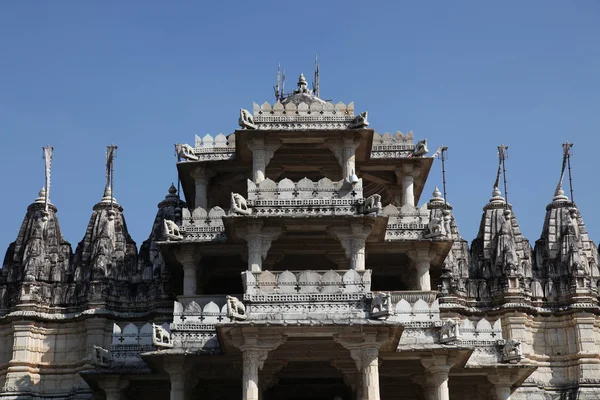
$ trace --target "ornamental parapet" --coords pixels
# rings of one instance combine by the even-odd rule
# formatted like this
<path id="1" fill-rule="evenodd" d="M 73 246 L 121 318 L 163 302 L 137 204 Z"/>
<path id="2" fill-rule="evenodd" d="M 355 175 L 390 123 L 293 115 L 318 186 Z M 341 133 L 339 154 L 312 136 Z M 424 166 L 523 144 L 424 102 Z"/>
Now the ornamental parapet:
<path id="1" fill-rule="evenodd" d="M 221 242 L 226 240 L 225 228 L 222 219 L 226 214 L 222 208 L 218 207 L 214 207 L 208 211 L 200 207 L 198 207 L 192 211 L 185 209 L 182 210 L 182 225 L 180 228 L 181 239 L 185 241 L 208 242 Z"/>
<path id="2" fill-rule="evenodd" d="M 192 349 L 210 353 L 220 352 L 220 348 L 217 336 L 216 324 L 231 321 L 230 314 L 228 311 L 228 297 L 224 295 L 220 296 L 210 296 L 180 296 L 174 304 L 173 321 L 170 325 L 170 329 L 172 348 Z"/>
<path id="3" fill-rule="evenodd" d="M 389 133 L 380 134 L 376 132 L 374 132 L 373 137 L 370 159 L 404 158 L 411 157 L 415 149 L 413 133 L 409 132 L 405 135 L 401 132 L 396 132 L 393 136 Z"/>
<path id="4" fill-rule="evenodd" d="M 430 239 L 439 240 L 451 240 L 448 236 L 447 229 L 444 225 L 444 221 L 440 218 L 431 218 L 431 214 L 426 203 L 419 208 L 409 206 L 399 207 L 389 204 L 380 211 L 382 215 L 388 217 L 387 226 L 385 236 L 385 241 L 389 242 L 393 241 Z"/>
<path id="5" fill-rule="evenodd" d="M 313 102 L 309 104 L 302 102 L 298 104 L 291 102 L 284 105 L 278 101 L 272 105 L 266 102 L 260 106 L 254 102 L 253 111 L 253 121 L 257 129 L 262 130 L 310 130 L 315 129 L 324 130 L 348 129 L 355 118 L 354 111 L 354 102 L 347 105 L 341 102 L 335 104 L 327 102 Z"/>
<path id="6" fill-rule="evenodd" d="M 379 195 L 374 195 L 367 199 L 363 199 L 362 182 L 360 178 L 356 184 L 351 185 L 344 181 L 334 182 L 327 178 L 323 178 L 317 182 L 305 178 L 297 182 L 287 179 L 275 182 L 267 178 L 258 184 L 248 180 L 248 207 L 252 209 L 251 214 L 257 216 L 310 216 L 314 215 L 323 216 L 350 215 L 377 213 L 381 207 Z"/>
<path id="7" fill-rule="evenodd" d="M 236 153 L 236 147 L 235 134 L 231 134 L 227 136 L 223 134 L 219 134 L 214 137 L 209 134 L 207 134 L 201 138 L 196 134 L 194 148 L 188 144 L 176 144 L 176 152 L 181 160 L 190 161 L 199 161 L 204 162 L 230 160 L 235 159 Z"/>

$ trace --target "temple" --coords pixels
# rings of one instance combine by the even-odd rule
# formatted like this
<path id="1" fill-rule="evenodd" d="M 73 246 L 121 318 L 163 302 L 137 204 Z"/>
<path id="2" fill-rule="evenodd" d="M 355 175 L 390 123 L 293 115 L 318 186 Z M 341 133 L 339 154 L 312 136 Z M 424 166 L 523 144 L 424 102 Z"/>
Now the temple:
<path id="1" fill-rule="evenodd" d="M 426 139 L 415 141 L 412 133 L 379 134 L 371 127 L 367 112 L 355 112 L 354 105 L 320 99 L 318 68 L 312 90 L 302 74 L 295 90 L 285 93 L 283 74 L 278 73 L 274 102 L 239 110 L 239 129 L 228 135 L 196 137 L 194 144 L 176 144 L 178 180 L 159 203 L 149 238 L 138 248 L 129 235 L 122 205 L 116 200 L 113 186 L 116 146 L 107 146 L 105 186 L 98 185 L 99 201 L 93 206 L 87 230 L 74 250 L 61 234 L 56 206 L 50 202 L 51 147 L 44 148 L 46 183 L 28 209 L 15 241 L 8 247 L 0 276 L 0 399 L 293 400 L 488 400 L 596 399 L 600 397 L 600 327 L 598 249 L 588 235 L 580 211 L 562 187 L 566 172 L 570 173 L 570 144 L 563 145 L 561 174 L 547 209 L 540 237 L 532 246 L 520 231 L 515 209 L 508 201 L 504 146 L 490 152 L 490 163 L 499 163 L 496 179 L 490 178 L 491 197 L 483 209 L 479 231 L 471 245 L 460 235 L 451 204 L 445 200 L 445 182 L 429 197 L 422 192 L 436 156 L 445 156 L 445 146 L 430 154 Z"/>

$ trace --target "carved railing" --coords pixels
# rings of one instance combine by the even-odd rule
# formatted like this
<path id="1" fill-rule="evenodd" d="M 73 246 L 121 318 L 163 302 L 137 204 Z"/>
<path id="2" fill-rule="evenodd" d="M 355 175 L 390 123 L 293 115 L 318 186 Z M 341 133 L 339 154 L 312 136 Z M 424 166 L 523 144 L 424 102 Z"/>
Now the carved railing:
<path id="1" fill-rule="evenodd" d="M 190 161 L 218 161 L 235 159 L 236 149 L 235 134 L 231 134 L 227 136 L 219 134 L 214 137 L 209 134 L 207 134 L 201 138 L 197 134 L 195 137 L 195 146 L 184 145 L 188 150 L 182 154 L 182 159 Z"/>
<path id="2" fill-rule="evenodd" d="M 291 102 L 284 105 L 279 102 L 272 105 L 266 102 L 261 107 L 254 102 L 253 119 L 259 130 L 324 129 L 347 129 L 349 125 L 354 119 L 354 102 L 347 105 L 340 102 L 336 104 L 328 103 L 313 102 L 309 105 L 305 103 L 301 103 L 297 105 Z"/>
<path id="3" fill-rule="evenodd" d="M 232 320 L 228 317 L 227 306 L 227 297 L 224 295 L 220 296 L 182 296 L 178 297 L 178 301 L 174 302 L 173 322 L 170 326 L 173 348 L 198 349 L 208 352 L 218 352 L 220 348 L 217 336 L 216 328 L 216 324 L 223 322 L 229 322 Z"/>
<path id="4" fill-rule="evenodd" d="M 140 326 L 133 323 L 121 324 L 113 323 L 113 330 L 111 346 L 108 351 L 110 364 L 145 364 L 140 356 L 141 353 L 155 350 L 152 339 L 153 333 L 153 327 L 151 323 L 146 323 Z M 168 328 L 168 322 L 162 325 L 165 330 Z"/>
<path id="5" fill-rule="evenodd" d="M 434 291 L 399 291 L 397 292 L 389 292 L 390 298 L 390 308 L 394 311 L 390 317 L 391 320 L 399 321 L 405 323 L 410 323 L 414 322 L 421 323 L 440 321 L 439 302 L 435 299 L 438 293 Z"/>
<path id="6" fill-rule="evenodd" d="M 182 209 L 182 225 L 180 229 L 183 240 L 207 242 L 220 242 L 226 240 L 225 230 L 222 219 L 226 214 L 222 208 L 218 207 L 214 207 L 208 212 L 200 207 L 198 207 L 191 212 L 187 209 Z"/>
<path id="7" fill-rule="evenodd" d="M 362 178 L 353 187 L 344 181 L 334 182 L 327 178 L 315 182 L 305 178 L 297 182 L 286 179 L 276 182 L 266 178 L 258 185 L 248 180 L 248 206 L 252 208 L 252 214 L 257 216 L 266 215 L 294 216 L 299 215 L 355 215 L 362 212 L 361 206 L 365 201 L 362 197 Z"/>
<path id="8" fill-rule="evenodd" d="M 426 238 L 430 231 L 429 225 L 430 219 L 430 212 L 427 208 L 427 203 L 419 208 L 406 207 L 400 208 L 392 205 L 388 205 L 382 209 L 381 214 L 388 217 L 388 222 L 385 237 L 385 241 L 406 240 L 414 240 Z"/>
<path id="9" fill-rule="evenodd" d="M 374 133 L 373 138 L 371 153 L 370 157 L 373 159 L 392 158 L 405 158 L 410 156 L 413 152 L 415 148 L 413 140 L 413 133 L 409 132 L 405 135 L 401 132 L 397 132 L 393 137 L 389 132 L 382 135 L 378 133 Z"/>
<path id="10" fill-rule="evenodd" d="M 252 300 L 259 296 L 281 298 L 281 302 L 287 299 L 291 301 L 310 300 L 321 300 L 325 301 L 329 298 L 335 298 L 339 294 L 364 294 L 370 292 L 370 283 L 371 271 L 340 270 L 318 271 L 304 270 L 306 271 L 269 271 L 253 272 L 247 271 L 242 274 L 245 290 L 244 299 Z"/>

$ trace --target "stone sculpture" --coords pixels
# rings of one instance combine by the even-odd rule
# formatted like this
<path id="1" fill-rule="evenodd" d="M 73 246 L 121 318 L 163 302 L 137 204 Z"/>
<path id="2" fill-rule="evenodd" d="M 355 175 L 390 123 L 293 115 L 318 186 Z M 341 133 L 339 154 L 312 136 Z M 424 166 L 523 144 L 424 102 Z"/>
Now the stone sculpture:
<path id="1" fill-rule="evenodd" d="M 440 343 L 444 344 L 456 341 L 459 337 L 459 325 L 456 320 L 448 319 L 442 325 L 440 329 Z"/>
<path id="2" fill-rule="evenodd" d="M 109 367 L 111 358 L 110 353 L 109 351 L 101 347 L 94 345 L 92 360 L 92 363 L 99 366 L 105 367 Z"/>
<path id="3" fill-rule="evenodd" d="M 153 324 L 153 338 L 152 342 L 154 346 L 158 347 L 167 348 L 172 348 L 173 346 L 170 333 L 160 325 Z"/>
<path id="4" fill-rule="evenodd" d="M 165 219 L 164 222 L 164 233 L 168 241 L 171 240 L 182 240 L 183 238 L 182 234 L 181 234 L 179 226 L 173 221 L 171 220 Z"/>
<path id="5" fill-rule="evenodd" d="M 240 109 L 240 116 L 238 122 L 239 126 L 243 129 L 255 130 L 257 127 L 254 121 L 253 117 L 250 112 L 244 109 Z"/>
<path id="6" fill-rule="evenodd" d="M 445 230 L 443 218 L 433 217 L 431 217 L 428 223 L 428 227 L 429 233 L 426 237 L 434 237 L 445 236 L 446 234 L 446 230 Z"/>
<path id="7" fill-rule="evenodd" d="M 354 119 L 349 125 L 348 128 L 353 129 L 358 129 L 367 127 L 370 124 L 367 120 L 368 114 L 369 113 L 365 111 L 357 115 Z"/>
<path id="8" fill-rule="evenodd" d="M 247 319 L 246 310 L 245 305 L 237 298 L 229 295 L 226 297 L 227 301 L 227 316 L 232 319 L 239 320 L 243 320 Z"/>
<path id="9" fill-rule="evenodd" d="M 502 361 L 510 363 L 517 363 L 523 358 L 521 346 L 521 342 L 517 340 L 513 339 L 506 340 L 499 340 L 498 345 L 502 347 Z"/>
<path id="10" fill-rule="evenodd" d="M 421 157 L 425 156 L 428 152 L 429 151 L 427 147 L 427 139 L 424 139 L 420 141 L 415 145 L 415 148 L 412 154 L 412 157 Z"/>
<path id="11" fill-rule="evenodd" d="M 248 208 L 246 199 L 241 195 L 237 193 L 231 193 L 231 203 L 230 214 L 236 214 L 247 215 L 251 214 L 251 209 Z"/>
<path id="12" fill-rule="evenodd" d="M 393 308 L 391 302 L 391 297 L 390 293 L 385 292 L 375 293 L 371 304 L 371 309 L 370 318 L 375 319 L 384 319 L 392 315 L 393 315 Z"/>
<path id="13" fill-rule="evenodd" d="M 178 158 L 193 161 L 198 161 L 199 157 L 195 155 L 194 150 L 191 146 L 187 144 L 182 144 L 180 143 L 175 145 L 176 155 L 177 153 Z"/>
<path id="14" fill-rule="evenodd" d="M 373 194 L 365 199 L 363 207 L 363 213 L 366 214 L 376 213 L 380 211 L 382 207 L 381 198 L 382 197 L 378 194 Z"/>

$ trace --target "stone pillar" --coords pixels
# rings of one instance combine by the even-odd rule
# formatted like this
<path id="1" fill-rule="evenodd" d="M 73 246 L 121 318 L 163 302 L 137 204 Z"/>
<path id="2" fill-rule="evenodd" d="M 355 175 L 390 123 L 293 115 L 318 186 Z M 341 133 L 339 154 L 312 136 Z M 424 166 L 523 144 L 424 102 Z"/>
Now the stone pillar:
<path id="1" fill-rule="evenodd" d="M 350 268 L 359 271 L 365 271 L 365 254 L 366 240 L 371 231 L 372 226 L 361 223 L 356 223 L 346 227 L 335 227 L 330 229 L 330 233 L 337 238 L 345 251 L 346 256 L 350 259 Z"/>
<path id="2" fill-rule="evenodd" d="M 176 255 L 183 267 L 183 296 L 193 296 L 197 294 L 197 265 L 201 258 L 193 248 L 184 248 L 179 249 Z"/>
<path id="3" fill-rule="evenodd" d="M 108 376 L 107 378 L 99 381 L 99 385 L 102 389 L 104 391 L 106 400 L 121 400 L 121 393 L 129 384 L 129 380 L 125 379 L 118 376 Z"/>
<path id="4" fill-rule="evenodd" d="M 184 357 L 177 357 L 170 358 L 165 361 L 164 367 L 170 378 L 170 400 L 186 400 L 186 377 L 188 368 L 186 367 Z"/>
<path id="5" fill-rule="evenodd" d="M 277 238 L 282 231 L 280 227 L 264 227 L 261 221 L 250 222 L 245 228 L 238 228 L 237 231 L 238 235 L 246 239 L 248 248 L 248 270 L 254 272 L 260 272 L 262 269 L 262 261 L 266 256 L 273 240 Z"/>
<path id="6" fill-rule="evenodd" d="M 431 388 L 429 393 L 432 395 L 432 400 L 450 400 L 448 384 L 449 371 L 453 363 L 446 355 L 435 355 L 428 358 L 421 359 L 422 365 L 426 368 L 425 377 L 427 387 Z"/>
<path id="7" fill-rule="evenodd" d="M 414 169 L 412 164 L 405 164 L 403 170 L 402 182 L 403 192 L 403 206 L 409 205 L 410 206 L 415 207 L 414 188 Z"/>
<path id="8" fill-rule="evenodd" d="M 352 357 L 355 361 L 358 368 L 362 376 L 361 379 L 362 385 L 356 389 L 361 394 L 360 400 L 380 400 L 379 377 L 378 348 L 377 344 L 373 343 L 365 347 L 352 348 L 350 351 Z"/>
<path id="9" fill-rule="evenodd" d="M 266 168 L 268 164 L 273 156 L 275 150 L 279 147 L 280 143 L 276 142 L 266 142 L 262 134 L 254 134 L 256 135 L 253 139 L 248 141 L 248 148 L 252 151 L 253 177 L 254 183 L 258 184 L 264 180 L 266 176 Z"/>
<path id="10" fill-rule="evenodd" d="M 431 260 L 434 258 L 435 254 L 428 247 L 419 247 L 408 252 L 409 257 L 413 262 L 415 270 L 415 281 L 413 290 L 430 291 L 431 289 L 430 272 L 429 274 Z"/>
<path id="11" fill-rule="evenodd" d="M 93 354 L 94 346 L 100 346 L 98 347 L 108 348 L 105 341 L 108 326 L 107 321 L 105 318 L 92 317 L 85 320 L 86 334 L 86 355 L 89 355 Z M 112 331 L 112 324 L 109 325 Z"/>
<path id="12" fill-rule="evenodd" d="M 358 143 L 351 137 L 345 137 L 343 140 L 343 164 L 342 166 L 343 170 L 344 178 L 349 181 L 350 176 L 355 172 L 355 154 Z"/>
<path id="13" fill-rule="evenodd" d="M 512 386 L 516 380 L 516 376 L 514 376 L 509 373 L 496 373 L 498 374 L 488 375 L 488 379 L 494 386 L 492 392 L 494 396 L 494 400 L 509 400 L 511 396 L 511 390 Z"/>
<path id="14" fill-rule="evenodd" d="M 243 361 L 243 400 L 259 400 L 260 397 L 259 380 L 258 374 L 263 365 L 268 353 L 266 350 L 262 350 L 249 348 L 242 351 Z"/>
<path id="15" fill-rule="evenodd" d="M 328 140 L 326 143 L 340 164 L 342 168 L 343 179 L 347 182 L 354 171 L 355 173 L 355 153 L 359 143 L 352 134 L 335 140 Z"/>
<path id="16" fill-rule="evenodd" d="M 208 193 L 207 189 L 210 178 L 215 175 L 212 171 L 205 167 L 198 167 L 193 170 L 191 174 L 195 181 L 195 208 L 202 207 L 200 208 L 207 209 L 208 207 Z"/>

